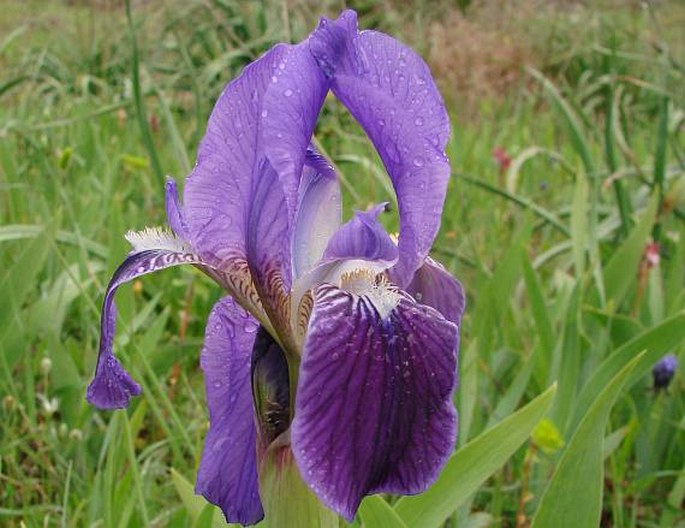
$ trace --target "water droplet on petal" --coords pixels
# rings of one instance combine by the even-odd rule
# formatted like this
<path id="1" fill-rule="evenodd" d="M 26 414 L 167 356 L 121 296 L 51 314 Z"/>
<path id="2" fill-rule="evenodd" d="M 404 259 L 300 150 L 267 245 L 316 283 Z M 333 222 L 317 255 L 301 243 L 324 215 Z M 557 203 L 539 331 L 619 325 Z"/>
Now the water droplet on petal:
<path id="1" fill-rule="evenodd" d="M 424 162 L 422 158 L 418 157 L 416 157 L 415 159 L 414 157 L 413 163 L 416 167 L 420 167 L 424 165 Z"/>
<path id="2" fill-rule="evenodd" d="M 424 122 L 423 118 L 421 117 L 417 117 L 415 120 L 415 124 L 418 126 L 422 126 Z"/>
<path id="3" fill-rule="evenodd" d="M 289 97 L 292 96 L 293 92 L 291 89 L 288 89 L 284 91 L 283 94 L 285 97 Z"/>

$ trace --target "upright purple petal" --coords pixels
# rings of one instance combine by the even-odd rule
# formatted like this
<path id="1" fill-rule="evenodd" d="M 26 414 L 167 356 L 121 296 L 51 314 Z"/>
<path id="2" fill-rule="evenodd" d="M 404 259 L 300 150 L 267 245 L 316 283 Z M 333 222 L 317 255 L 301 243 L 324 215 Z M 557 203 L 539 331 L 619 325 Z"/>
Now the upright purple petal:
<path id="1" fill-rule="evenodd" d="M 94 377 L 87 390 L 87 401 L 101 409 L 126 408 L 132 396 L 140 395 L 141 388 L 130 376 L 113 354 L 112 350 L 115 330 L 116 314 L 114 295 L 119 286 L 136 278 L 162 269 L 183 264 L 197 264 L 201 262 L 195 254 L 159 249 L 139 251 L 128 256 L 115 272 L 107 288 L 101 313 L 99 353 Z"/>
<path id="2" fill-rule="evenodd" d="M 299 185 L 307 148 L 326 88 L 326 82 L 305 45 L 296 46 L 278 45 L 244 69 L 240 76 L 228 85 L 216 103 L 199 149 L 197 165 L 187 180 L 184 195 L 184 209 L 191 242 L 202 258 L 219 268 L 235 268 L 247 264 L 264 308 L 283 344 L 289 343 L 289 304 L 286 299 L 292 282 L 291 232 Z"/>
<path id="3" fill-rule="evenodd" d="M 264 515 L 259 495 L 256 450 L 256 436 L 251 386 L 251 359 L 258 323 L 245 311 L 226 296 L 215 305 L 209 317 L 201 357 L 201 365 L 204 372 L 210 426 L 206 437 L 195 490 L 209 501 L 221 508 L 228 522 L 255 525 Z"/>
<path id="4" fill-rule="evenodd" d="M 298 203 L 292 237 L 292 253 L 294 278 L 298 278 L 311 269 L 321 258 L 331 237 L 340 227 L 342 210 L 340 186 L 335 172 L 329 162 L 319 154 L 309 150 L 300 183 Z"/>
<path id="5" fill-rule="evenodd" d="M 205 135 L 199 147 L 197 164 L 186 181 L 184 192 L 184 209 L 188 225 L 191 243 L 204 259 L 218 264 L 237 259 L 245 258 L 248 219 L 254 206 L 252 200 L 258 182 L 267 167 L 264 155 L 260 148 L 260 122 L 265 91 L 270 86 L 273 73 L 286 50 L 287 46 L 276 46 L 259 59 L 246 67 L 239 77 L 228 84 L 219 98 L 210 117 Z M 287 216 L 284 211 L 283 222 L 287 223 Z"/>
<path id="6" fill-rule="evenodd" d="M 309 50 L 309 45 L 305 42 L 298 45 L 287 47 L 271 77 L 271 83 L 265 93 L 261 115 L 262 138 L 266 155 L 270 163 L 277 173 L 284 189 L 287 204 L 290 212 L 288 219 L 292 220 L 298 200 L 298 190 L 307 152 L 319 113 L 328 89 L 328 82 L 318 67 Z"/>
<path id="7" fill-rule="evenodd" d="M 456 413 L 452 400 L 456 379 L 456 359 L 457 327 L 431 308 L 414 303 L 412 299 L 387 285 L 363 295 L 349 293 L 330 285 L 321 285 L 315 290 L 313 310 L 305 343 L 298 385 L 295 415 L 291 430 L 293 452 L 304 479 L 325 504 L 349 520 L 353 518 L 363 496 L 378 492 L 413 494 L 423 491 L 433 482 L 453 449 L 456 433 Z"/>
<path id="8" fill-rule="evenodd" d="M 352 11 L 345 11 L 336 21 L 324 19 L 310 38 L 310 48 L 325 75 L 329 77 L 332 90 L 360 123 L 374 144 L 392 180 L 397 196 L 400 217 L 399 260 L 393 273 L 401 286 L 405 286 L 426 257 L 438 230 L 450 172 L 449 163 L 444 151 L 450 134 L 449 118 L 442 99 L 425 62 L 409 48 L 387 35 L 372 31 L 358 32 L 356 14 Z"/>
<path id="9" fill-rule="evenodd" d="M 448 320 L 460 326 L 462 317 L 465 307 L 465 294 L 461 283 L 455 278 L 439 263 L 428 256 L 422 265 L 418 268 L 410 282 L 405 289 L 418 303 L 428 305 L 437 310 Z"/>

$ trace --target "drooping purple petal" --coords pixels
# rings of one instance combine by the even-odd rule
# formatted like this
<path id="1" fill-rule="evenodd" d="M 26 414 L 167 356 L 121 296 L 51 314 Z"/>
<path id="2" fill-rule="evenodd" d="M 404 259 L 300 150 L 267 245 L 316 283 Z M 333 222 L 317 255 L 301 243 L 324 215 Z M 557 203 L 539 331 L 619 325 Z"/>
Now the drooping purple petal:
<path id="1" fill-rule="evenodd" d="M 437 310 L 448 320 L 460 326 L 462 317 L 465 307 L 465 294 L 461 283 L 455 278 L 439 263 L 428 256 L 422 265 L 416 271 L 411 281 L 404 290 L 415 298 L 418 303 L 428 305 Z"/>
<path id="2" fill-rule="evenodd" d="M 87 401 L 101 409 L 113 409 L 127 407 L 131 397 L 140 394 L 141 388 L 130 376 L 115 357 L 112 350 L 115 329 L 116 313 L 114 294 L 119 286 L 136 278 L 162 269 L 183 264 L 197 264 L 201 262 L 195 254 L 160 249 L 158 250 L 145 250 L 129 255 L 115 272 L 108 286 L 104 300 L 101 315 L 99 351 L 95 375 L 87 390 Z"/>
<path id="3" fill-rule="evenodd" d="M 395 262 L 398 257 L 398 248 L 378 221 L 378 217 L 385 208 L 385 204 L 379 204 L 364 212 L 357 211 L 354 217 L 340 228 L 333 236 L 327 246 L 323 256 L 323 260 L 342 259 L 362 259 L 371 261 L 384 262 L 390 264 Z"/>
<path id="4" fill-rule="evenodd" d="M 327 160 L 322 156 L 310 150 L 308 151 L 305 165 L 300 183 L 298 204 L 293 231 L 293 241 L 292 245 L 294 278 L 298 278 L 310 270 L 321 258 L 331 237 L 340 226 L 341 222 L 341 190 L 335 172 Z"/>
<path id="5" fill-rule="evenodd" d="M 400 217 L 399 260 L 395 267 L 394 274 L 400 286 L 405 286 L 428 253 L 438 229 L 450 172 L 448 160 L 444 152 L 450 131 L 449 119 L 444 104 L 425 62 L 409 48 L 389 36 L 373 31 L 358 32 L 356 14 L 348 9 L 335 21 L 324 19 L 309 39 L 311 51 L 325 74 L 330 80 L 332 90 L 360 123 L 374 144 L 389 174 L 396 192 Z"/>
<path id="6" fill-rule="evenodd" d="M 291 430 L 293 451 L 303 478 L 325 504 L 348 519 L 352 519 L 363 496 L 378 492 L 413 494 L 425 490 L 435 479 L 453 448 L 456 435 L 456 412 L 451 398 L 456 382 L 456 357 L 457 327 L 432 308 L 417 304 L 409 297 L 395 290 L 379 291 L 361 297 L 329 285 L 321 285 L 315 290 L 313 310 L 305 343 L 298 385 L 295 415 Z"/>
<path id="7" fill-rule="evenodd" d="M 259 495 L 256 450 L 256 437 L 250 375 L 252 350 L 258 326 L 257 322 L 231 299 L 226 296 L 214 306 L 208 320 L 204 345 L 201 355 L 201 364 L 204 374 L 210 425 L 206 438 L 195 489 L 196 493 L 203 495 L 207 500 L 221 508 L 228 522 L 254 524 L 263 518 L 264 514 Z"/>
<path id="8" fill-rule="evenodd" d="M 270 84 L 265 92 L 261 116 L 262 138 L 265 153 L 271 165 L 277 172 L 282 185 L 290 213 L 287 217 L 292 221 L 298 201 L 298 191 L 301 187 L 300 180 L 305 162 L 306 154 L 324 98 L 328 90 L 328 82 L 318 67 L 309 50 L 309 45 L 305 42 L 300 44 L 287 47 L 272 74 Z"/>
<path id="9" fill-rule="evenodd" d="M 176 236 L 186 241 L 190 240 L 186 222 L 184 216 L 183 211 L 178 199 L 178 195 L 176 183 L 172 178 L 168 177 L 165 183 L 166 213 L 168 224 Z"/>

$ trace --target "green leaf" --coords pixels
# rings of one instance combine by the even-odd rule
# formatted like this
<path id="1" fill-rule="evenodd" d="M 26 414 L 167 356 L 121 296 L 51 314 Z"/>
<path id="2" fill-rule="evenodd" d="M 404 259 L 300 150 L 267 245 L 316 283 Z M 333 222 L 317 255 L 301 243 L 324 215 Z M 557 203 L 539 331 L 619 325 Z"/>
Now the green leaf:
<path id="1" fill-rule="evenodd" d="M 603 484 L 603 453 L 604 433 L 611 409 L 622 388 L 626 383 L 631 373 L 645 354 L 641 354 L 625 366 L 604 388 L 589 408 L 563 454 L 550 483 L 542 498 L 532 523 L 532 528 L 557 527 L 582 528 L 598 527 L 601 513 Z"/>
<path id="2" fill-rule="evenodd" d="M 581 391 L 579 396 L 576 400 L 576 410 L 574 423 L 578 423 L 583 413 L 596 399 L 601 391 L 631 359 L 642 351 L 646 350 L 627 382 L 629 386 L 647 373 L 653 364 L 674 347 L 680 345 L 685 337 L 685 310 L 681 312 L 639 335 L 615 351 L 596 368 L 593 375 Z"/>
<path id="3" fill-rule="evenodd" d="M 447 463 L 436 483 L 426 492 L 418 496 L 404 497 L 398 501 L 395 510 L 408 527 L 437 528 L 486 480 L 500 468 L 526 440 L 535 426 L 549 410 L 557 388 L 553 385 L 530 403 L 489 430 L 483 433 L 454 454 Z"/>
<path id="4" fill-rule="evenodd" d="M 571 229 L 572 246 L 576 276 L 581 279 L 585 270 L 585 256 L 588 240 L 588 231 L 589 221 L 588 216 L 589 200 L 589 187 L 586 179 L 578 177 L 576 180 L 574 196 L 572 204 L 570 225 Z"/>
<path id="5" fill-rule="evenodd" d="M 613 302 L 615 307 L 622 301 L 631 286 L 635 284 L 638 268 L 649 236 L 656 217 L 658 205 L 658 198 L 656 194 L 651 198 L 639 223 L 634 227 L 629 236 L 621 246 L 612 256 L 604 269 L 604 282 L 607 302 Z"/>
<path id="6" fill-rule="evenodd" d="M 406 526 L 392 507 L 379 495 L 373 495 L 364 499 L 359 509 L 359 515 L 363 524 L 364 528 L 405 528 Z"/>
<path id="7" fill-rule="evenodd" d="M 527 72 L 542 84 L 543 88 L 553 103 L 561 113 L 565 120 L 569 130 L 572 145 L 575 149 L 582 160 L 587 174 L 589 175 L 595 172 L 589 147 L 585 139 L 585 135 L 577 116 L 571 107 L 551 81 L 546 78 L 543 74 L 534 68 L 528 67 Z"/>
<path id="8" fill-rule="evenodd" d="M 205 509 L 208 507 L 215 510 L 215 514 L 213 515 L 211 524 L 212 528 L 219 528 L 227 526 L 220 512 L 216 507 L 211 505 L 201 496 L 195 494 L 193 485 L 172 467 L 171 471 L 172 483 L 190 517 L 194 525 L 201 517 L 205 518 Z M 236 525 L 227 525 L 230 526 L 238 526 Z"/>

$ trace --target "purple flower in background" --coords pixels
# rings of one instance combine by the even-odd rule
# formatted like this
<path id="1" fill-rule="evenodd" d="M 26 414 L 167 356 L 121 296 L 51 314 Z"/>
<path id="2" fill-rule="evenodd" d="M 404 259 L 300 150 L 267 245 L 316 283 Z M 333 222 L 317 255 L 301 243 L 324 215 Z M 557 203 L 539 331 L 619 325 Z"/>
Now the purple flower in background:
<path id="1" fill-rule="evenodd" d="M 677 357 L 673 354 L 668 354 L 659 360 L 654 366 L 652 370 L 654 384 L 654 388 L 656 391 L 666 389 L 669 385 L 677 370 L 678 364 Z"/>
<path id="2" fill-rule="evenodd" d="M 172 232 L 154 228 L 126 235 L 134 248 L 110 281 L 103 305 L 99 354 L 95 376 L 86 393 L 89 402 L 106 409 L 125 407 L 140 389 L 112 353 L 115 316 L 113 297 L 117 286 L 145 274 L 179 264 L 193 264 L 221 285 L 228 294 L 215 305 L 209 317 L 201 360 L 205 376 L 210 422 L 195 490 L 220 507 L 229 522 L 254 523 L 264 516 L 259 484 L 265 453 L 277 447 L 290 449 L 304 482 L 325 505 L 350 520 L 365 495 L 381 492 L 413 495 L 426 489 L 435 479 L 454 447 L 457 423 L 453 397 L 464 294 L 460 283 L 427 255 L 438 229 L 450 171 L 445 149 L 450 130 L 447 112 L 426 64 L 413 51 L 387 35 L 373 31 L 358 32 L 355 12 L 346 11 L 335 22 L 324 19 L 306 41 L 296 45 L 277 45 L 253 63 L 225 88 L 212 112 L 193 172 L 186 179 L 181 207 L 173 180 L 166 183 L 167 215 Z M 401 226 L 396 244 L 377 220 L 383 203 L 341 223 L 341 193 L 335 170 L 310 144 L 317 117 L 329 89 L 350 110 L 376 147 L 396 192 Z"/>

